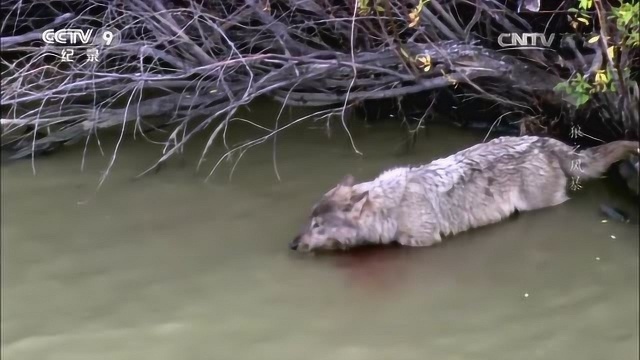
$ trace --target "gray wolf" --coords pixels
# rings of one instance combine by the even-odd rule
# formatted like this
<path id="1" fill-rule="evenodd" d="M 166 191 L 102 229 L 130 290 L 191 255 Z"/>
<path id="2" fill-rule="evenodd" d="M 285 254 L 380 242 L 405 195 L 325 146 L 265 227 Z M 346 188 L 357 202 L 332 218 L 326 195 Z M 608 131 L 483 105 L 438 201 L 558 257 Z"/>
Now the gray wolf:
<path id="1" fill-rule="evenodd" d="M 533 136 L 512 137 L 506 136 L 481 143 L 423 166 L 394 168 L 384 172 L 373 180 L 356 184 L 353 176 L 348 175 L 315 204 L 305 228 L 289 245 L 291 249 L 303 252 L 318 250 L 344 250 L 361 245 L 398 243 L 405 246 L 424 247 L 440 243 L 444 237 L 500 221 L 515 213 L 555 206 L 567 202 L 567 183 L 570 177 L 577 181 L 600 177 L 611 165 L 632 153 L 638 153 L 639 143 L 635 141 L 617 141 L 579 151 L 561 141 L 550 138 Z"/>

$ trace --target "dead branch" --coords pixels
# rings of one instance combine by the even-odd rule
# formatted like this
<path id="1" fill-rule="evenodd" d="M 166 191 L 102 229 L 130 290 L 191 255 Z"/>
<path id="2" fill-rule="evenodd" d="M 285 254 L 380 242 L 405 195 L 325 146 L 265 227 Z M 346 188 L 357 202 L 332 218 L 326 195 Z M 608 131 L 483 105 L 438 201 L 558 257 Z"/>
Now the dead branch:
<path id="1" fill-rule="evenodd" d="M 596 67 L 603 56 L 596 56 L 589 65 L 573 44 L 570 48 L 576 53 L 576 64 L 558 57 L 550 62 L 541 50 L 502 52 L 486 41 L 500 32 L 531 32 L 531 26 L 512 8 L 499 1 L 432 0 L 421 10 L 419 22 L 412 25 L 409 14 L 417 5 L 417 1 L 386 0 L 381 2 L 384 12 L 374 6 L 362 7 L 363 1 L 303 0 L 234 0 L 228 1 L 166 0 L 114 2 L 105 0 L 79 1 L 76 9 L 58 10 L 42 1 L 13 1 L 3 2 L 2 7 L 7 16 L 2 25 L 2 134 L 18 134 L 25 125 L 48 130 L 43 137 L 22 136 L 30 141 L 20 143 L 16 156 L 28 156 L 37 148 L 52 144 L 78 141 L 101 129 L 135 123 L 138 128 L 146 117 L 162 117 L 164 125 L 175 124 L 179 129 L 168 135 L 167 146 L 159 161 L 164 161 L 195 134 L 213 124 L 212 142 L 229 123 L 238 109 L 259 96 L 271 97 L 288 106 L 334 106 L 334 111 L 361 101 L 398 97 L 466 84 L 473 96 L 486 98 L 501 104 L 506 112 L 528 107 L 540 97 L 560 108 L 571 107 L 576 102 L 570 97 L 551 96 L 554 86 L 567 77 L 566 72 Z M 38 40 L 42 29 L 64 26 L 70 28 L 109 28 L 118 31 L 119 43 L 97 46 L 100 61 L 92 62 L 83 54 L 93 46 L 75 46 L 77 60 L 70 62 L 61 61 L 60 47 L 45 46 Z M 52 20 L 43 26 L 29 22 L 29 11 L 36 7 L 45 8 Z M 195 119 L 200 120 L 187 130 L 186 124 Z M 179 140 L 176 131 L 184 131 Z"/>

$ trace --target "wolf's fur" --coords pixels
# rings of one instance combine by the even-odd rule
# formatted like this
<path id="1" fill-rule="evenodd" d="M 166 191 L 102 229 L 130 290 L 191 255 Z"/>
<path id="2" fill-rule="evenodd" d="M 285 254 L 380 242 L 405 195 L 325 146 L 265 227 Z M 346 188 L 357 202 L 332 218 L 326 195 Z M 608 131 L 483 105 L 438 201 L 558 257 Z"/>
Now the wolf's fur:
<path id="1" fill-rule="evenodd" d="M 617 141 L 578 152 L 562 142 L 549 138 L 524 136 L 520 137 L 502 137 L 476 145 L 452 155 L 418 167 L 401 167 L 386 171 L 372 181 L 355 184 L 353 177 L 349 175 L 339 184 L 327 193 L 313 208 L 308 227 L 289 245 L 293 250 L 306 251 L 317 249 L 343 249 L 366 244 L 387 244 L 395 241 L 406 246 L 429 246 L 441 241 L 442 237 L 500 221 L 517 211 L 525 211 L 558 205 L 569 199 L 566 193 L 567 177 L 586 179 L 599 177 L 613 164 L 632 152 L 638 153 L 639 144 L 635 141 Z"/>

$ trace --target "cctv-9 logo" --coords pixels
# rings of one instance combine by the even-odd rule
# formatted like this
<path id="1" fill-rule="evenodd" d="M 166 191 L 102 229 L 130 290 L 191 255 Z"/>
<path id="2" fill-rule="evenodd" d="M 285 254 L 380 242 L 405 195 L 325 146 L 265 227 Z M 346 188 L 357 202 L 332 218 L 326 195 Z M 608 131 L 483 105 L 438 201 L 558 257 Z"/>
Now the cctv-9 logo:
<path id="1" fill-rule="evenodd" d="M 42 39 L 46 44 L 74 45 L 78 44 L 85 45 L 91 44 L 95 46 L 111 46 L 119 44 L 121 39 L 118 32 L 112 29 L 100 29 L 94 34 L 94 29 L 89 29 L 85 30 L 81 29 L 66 29 L 54 30 L 50 29 L 43 32 Z"/>

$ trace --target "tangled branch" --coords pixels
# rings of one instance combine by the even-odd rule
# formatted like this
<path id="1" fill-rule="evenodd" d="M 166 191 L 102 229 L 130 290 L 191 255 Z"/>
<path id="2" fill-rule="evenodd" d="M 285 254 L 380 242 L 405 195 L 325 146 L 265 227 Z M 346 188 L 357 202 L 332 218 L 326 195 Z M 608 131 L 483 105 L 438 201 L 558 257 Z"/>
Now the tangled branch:
<path id="1" fill-rule="evenodd" d="M 563 72 L 581 65 L 555 56 L 550 61 L 542 49 L 508 53 L 493 49 L 489 41 L 499 32 L 531 32 L 531 27 L 515 10 L 495 0 L 431 0 L 427 1 L 373 0 L 336 1 L 332 0 L 132 0 L 128 1 L 84 0 L 70 2 L 3 1 L 3 13 L 8 14 L 2 23 L 2 115 L 3 142 L 16 148 L 15 158 L 50 150 L 54 145 L 78 141 L 109 127 L 124 127 L 131 122 L 139 132 L 158 126 L 173 126 L 158 164 L 169 158 L 195 134 L 215 124 L 202 156 L 221 135 L 226 147 L 224 131 L 240 107 L 261 96 L 269 97 L 289 106 L 323 106 L 331 109 L 318 112 L 317 117 L 342 111 L 360 101 L 385 98 L 396 98 L 435 89 L 463 86 L 475 95 L 502 102 L 506 110 L 528 108 L 541 96 L 558 107 L 573 107 L 575 98 L 552 96 L 554 86 L 563 79 Z M 39 41 L 42 30 L 54 28 L 114 28 L 119 34 L 119 43 L 108 46 L 99 46 L 99 61 L 92 63 L 82 54 L 74 63 L 61 60 L 60 49 Z M 242 152 L 276 134 L 271 129 L 266 136 L 227 150 Z M 144 119 L 155 116 L 164 119 L 161 123 L 149 124 Z M 74 46 L 77 55 L 93 46 Z"/>

